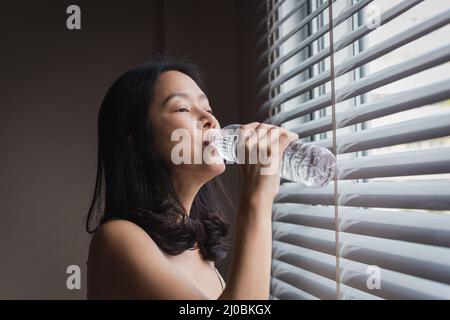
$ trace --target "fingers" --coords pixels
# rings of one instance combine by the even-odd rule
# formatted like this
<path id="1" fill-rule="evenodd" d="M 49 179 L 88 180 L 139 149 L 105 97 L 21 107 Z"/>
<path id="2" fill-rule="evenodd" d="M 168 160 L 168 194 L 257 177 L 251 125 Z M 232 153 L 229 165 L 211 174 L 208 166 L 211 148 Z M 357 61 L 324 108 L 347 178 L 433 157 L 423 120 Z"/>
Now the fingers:
<path id="1" fill-rule="evenodd" d="M 241 125 L 238 131 L 238 144 L 237 155 L 238 163 L 245 164 L 251 163 L 256 165 L 257 161 L 256 159 L 257 157 L 257 149 L 256 145 L 258 140 L 257 135 L 256 128 L 259 124 L 258 122 L 254 122 L 245 125 Z"/>
<path id="2" fill-rule="evenodd" d="M 268 159 L 261 159 L 267 156 L 276 155 L 281 155 L 289 144 L 293 141 L 299 139 L 299 135 L 284 128 L 264 123 L 253 122 L 245 125 L 240 126 L 238 137 L 238 157 L 240 163 L 248 163 L 255 164 L 258 162 L 267 163 Z"/>
<path id="3" fill-rule="evenodd" d="M 253 164 L 257 164 L 257 145 L 258 141 L 257 132 L 251 129 L 244 129 L 239 132 L 237 157 L 239 163 Z"/>
<path id="4" fill-rule="evenodd" d="M 299 135 L 284 128 L 280 128 L 280 133 L 279 137 L 280 143 L 280 148 L 281 148 L 283 152 L 285 148 L 292 142 L 299 139 Z"/>

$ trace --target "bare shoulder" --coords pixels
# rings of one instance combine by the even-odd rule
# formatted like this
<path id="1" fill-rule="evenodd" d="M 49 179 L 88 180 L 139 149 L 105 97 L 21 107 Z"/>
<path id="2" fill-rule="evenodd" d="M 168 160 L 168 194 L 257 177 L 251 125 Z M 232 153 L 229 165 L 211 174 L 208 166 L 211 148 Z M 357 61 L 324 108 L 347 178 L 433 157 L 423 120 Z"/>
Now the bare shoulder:
<path id="1" fill-rule="evenodd" d="M 164 263 L 164 258 L 156 244 L 141 227 L 127 220 L 114 220 L 105 223 L 98 228 L 92 236 L 89 249 L 87 281 L 88 286 L 87 291 L 88 299 L 121 298 L 124 293 L 122 288 L 125 280 L 119 275 L 128 273 L 131 279 L 139 273 L 134 271 L 145 268 L 149 269 L 145 265 L 149 257 L 153 262 L 151 267 L 155 268 Z"/>
<path id="2" fill-rule="evenodd" d="M 141 244 L 159 251 L 159 249 L 156 244 L 148 234 L 138 225 L 128 220 L 113 220 L 105 223 L 96 230 L 91 240 L 91 249 L 106 249 L 111 246 L 113 246 L 118 249 L 125 246 L 134 245 L 137 243 Z"/>
<path id="3" fill-rule="evenodd" d="M 203 299 L 204 297 L 197 289 L 174 268 L 150 236 L 138 225 L 126 220 L 113 220 L 105 223 L 96 230 L 91 240 L 89 251 L 87 280 L 88 284 L 88 299 L 174 299 Z"/>
<path id="4" fill-rule="evenodd" d="M 88 262 L 91 270 L 95 270 L 97 266 L 109 265 L 114 267 L 107 270 L 102 270 L 104 273 L 117 271 L 115 269 L 123 268 L 128 263 L 139 263 L 148 256 L 154 258 L 155 263 L 161 263 L 165 261 L 164 256 L 157 245 L 149 235 L 139 226 L 131 221 L 123 220 L 113 220 L 105 223 L 98 228 L 92 237 L 90 244 Z"/>

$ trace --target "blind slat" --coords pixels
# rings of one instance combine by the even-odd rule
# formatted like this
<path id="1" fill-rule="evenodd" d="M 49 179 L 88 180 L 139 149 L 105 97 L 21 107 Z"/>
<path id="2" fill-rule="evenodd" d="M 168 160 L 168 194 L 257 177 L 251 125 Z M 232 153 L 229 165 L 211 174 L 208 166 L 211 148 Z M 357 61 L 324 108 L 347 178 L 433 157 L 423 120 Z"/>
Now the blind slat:
<path id="1" fill-rule="evenodd" d="M 416 277 L 447 284 L 446 285 L 450 284 L 450 249 L 407 242 L 360 235 L 356 235 L 345 232 L 340 232 L 340 247 L 339 245 L 340 258 L 344 258 L 349 260 L 369 265 L 376 265 L 382 268 Z M 274 240 L 300 247 L 333 255 L 335 254 L 335 240 L 333 231 L 302 226 L 279 222 L 274 222 L 277 229 L 273 235 Z M 385 248 L 389 248 L 388 253 Z"/>
<path id="2" fill-rule="evenodd" d="M 269 32 L 267 31 L 268 21 L 272 21 L 272 17 L 275 13 L 286 1 L 287 0 L 281 0 L 276 2 L 274 6 L 266 13 L 266 19 L 262 19 L 260 24 L 258 25 L 256 29 L 258 30 L 262 28 L 265 25 L 266 29 L 263 34 L 258 40 L 256 43 L 257 48 L 267 44 L 268 39 L 274 31 L 275 30 L 273 30 Z M 260 63 L 260 61 L 257 62 Z"/>
<path id="3" fill-rule="evenodd" d="M 367 150 L 384 147 L 424 140 L 450 136 L 450 112 L 440 114 L 406 121 L 369 129 L 353 133 L 349 135 L 337 137 L 336 142 L 338 154 Z M 330 149 L 332 148 L 332 139 L 327 139 L 316 142 L 319 144 Z"/>
<path id="4" fill-rule="evenodd" d="M 275 11 L 287 0 L 279 0 L 270 9 L 271 10 L 267 10 L 267 2 L 265 1 L 261 1 L 261 7 L 258 7 L 255 11 L 255 13 L 257 13 L 263 9 L 264 9 L 264 19 L 261 19 L 261 20 L 256 27 L 256 30 L 260 30 L 264 28 L 264 35 L 267 36 L 267 24 L 269 17 L 275 13 Z M 257 43 L 258 46 L 262 44 L 261 42 L 264 42 L 264 39 L 259 39 Z"/>
<path id="5" fill-rule="evenodd" d="M 450 9 L 448 11 L 431 18 L 421 23 L 413 28 L 407 30 L 397 36 L 388 39 L 371 48 L 368 49 L 348 59 L 336 68 L 336 76 L 339 76 L 381 56 L 394 50 L 409 42 L 450 23 Z M 330 72 L 326 71 L 319 76 L 311 79 L 309 82 L 296 89 L 300 94 L 305 92 L 303 88 L 311 88 L 330 80 Z M 277 125 L 299 115 L 279 113 L 271 119 L 266 121 Z"/>
<path id="6" fill-rule="evenodd" d="M 297 46 L 286 54 L 279 56 L 274 62 L 270 64 L 269 69 L 269 74 L 283 63 L 305 48 L 320 37 L 327 33 L 329 29 L 329 24 L 326 24 L 307 38 L 299 43 Z M 355 4 L 348 7 L 341 12 L 333 21 L 333 25 L 334 27 L 338 25 L 366 6 L 370 4 L 373 0 L 360 0 Z M 285 40 L 282 38 L 277 41 L 272 47 L 269 51 L 269 55 L 281 45 Z"/>
<path id="7" fill-rule="evenodd" d="M 272 260 L 272 277 L 302 290 L 320 299 L 333 299 L 335 296 L 335 285 L 334 281 L 307 271 L 304 271 L 299 268 L 294 268 L 287 264 L 276 260 Z"/>
<path id="8" fill-rule="evenodd" d="M 306 70 L 325 58 L 329 57 L 330 53 L 329 47 L 326 48 L 315 54 L 289 71 L 282 74 L 269 83 L 263 86 L 259 93 L 259 97 L 267 93 L 267 91 L 279 86 L 288 80 Z M 403 42 L 412 41 L 425 34 L 434 30 L 441 25 L 434 20 L 439 20 L 440 15 L 426 21 L 429 23 L 422 23 L 413 30 L 400 33 L 406 39 L 402 40 L 401 37 L 397 43 L 392 36 L 392 43 L 389 48 L 397 48 L 401 46 Z M 380 17 L 380 27 L 418 4 L 424 0 L 415 0 L 413 1 L 404 1 L 385 12 Z M 334 50 L 338 51 L 366 35 L 375 29 L 365 24 L 337 41 L 334 46 Z M 354 68 L 362 63 L 349 58 L 347 63 L 343 64 L 342 71 L 348 72 L 351 65 Z M 388 49 L 385 41 L 376 46 L 382 49 L 385 53 L 394 49 Z M 363 52 L 357 56 L 364 57 L 366 61 L 371 59 Z M 375 52 L 371 54 L 375 57 Z M 431 22 L 432 26 L 428 26 Z M 449 19 L 447 17 L 443 19 Z"/>
<path id="9" fill-rule="evenodd" d="M 369 102 L 336 114 L 336 128 L 341 128 L 390 115 L 396 113 L 420 107 L 442 101 L 450 98 L 450 79 L 425 86 L 385 97 L 373 102 Z M 315 120 L 307 122 L 295 127 L 291 130 L 298 132 L 301 137 L 307 137 L 316 134 L 326 132 L 332 130 L 332 116 L 326 116 Z"/>
<path id="10" fill-rule="evenodd" d="M 267 59 L 267 56 L 273 54 L 275 50 L 277 50 L 281 44 L 285 42 L 300 30 L 307 25 L 310 21 L 316 17 L 328 7 L 328 2 L 325 2 L 319 6 L 315 11 L 311 13 L 303 19 L 291 30 L 287 34 L 280 38 L 275 41 L 271 47 L 267 49 L 262 53 L 258 59 L 258 61 L 262 61 L 263 59 Z M 269 67 L 266 73 L 274 70 Z M 309 38 L 304 40 L 309 42 Z"/>
<path id="11" fill-rule="evenodd" d="M 336 102 L 340 102 L 367 92 L 393 82 L 450 61 L 450 45 L 445 45 L 404 62 L 392 66 L 375 73 L 371 74 L 336 91 Z M 309 113 L 328 106 L 331 104 L 331 94 L 327 93 L 320 97 L 299 105 L 296 109 L 290 111 L 284 114 L 284 121 Z M 267 110 L 272 106 L 277 106 L 310 89 L 311 82 L 325 79 L 329 75 L 329 71 L 325 71 L 324 73 L 289 91 L 281 94 L 275 98 L 266 102 L 262 108 Z M 279 117 L 274 116 L 276 123 L 280 122 Z"/>
<path id="12" fill-rule="evenodd" d="M 407 176 L 412 175 L 420 175 L 446 173 L 450 173 L 450 148 L 443 148 L 441 149 L 419 150 L 418 151 L 402 152 L 362 157 L 344 161 L 338 161 L 337 168 L 337 176 L 339 180 L 348 179 L 366 179 L 380 177 Z"/>
<path id="13" fill-rule="evenodd" d="M 295 287 L 276 278 L 272 276 L 271 281 L 271 291 L 273 296 L 278 299 L 287 300 L 318 300 L 318 298 L 302 290 Z"/>
<path id="14" fill-rule="evenodd" d="M 374 0 L 365 0 L 340 2 L 331 0 L 312 2 L 300 0 L 279 8 L 276 19 L 271 21 L 266 34 L 280 36 L 270 42 L 258 61 L 268 63 L 257 79 L 266 82 L 257 95 L 261 98 L 268 98 L 259 110 L 260 115 L 272 114 L 265 122 L 277 125 L 285 124 L 292 131 L 337 153 L 336 180 L 324 187 L 314 188 L 283 180 L 273 204 L 273 242 L 271 294 L 276 299 L 450 299 L 450 215 L 442 210 L 450 210 L 450 181 L 445 174 L 450 174 L 450 148 L 444 145 L 450 137 L 450 113 L 443 108 L 450 97 L 450 78 L 444 75 L 450 56 L 450 42 L 436 40 L 437 30 L 450 25 L 450 7 L 439 2 L 440 10 L 434 10 L 435 16 L 423 13 L 431 8 L 429 2 L 422 0 L 399 1 L 375 18 L 380 25 L 399 20 L 401 31 L 387 38 L 383 31 L 364 37 L 379 28 L 371 26 L 363 9 Z M 400 51 L 414 58 L 404 59 L 376 72 L 368 73 L 370 66 L 384 66 L 382 62 Z M 368 289 L 368 267 L 379 267 L 381 289 Z M 408 77 L 416 75 L 421 86 L 401 92 L 394 86 L 409 81 Z M 429 41 L 426 45 L 432 51 L 415 53 L 411 45 L 421 45 L 419 41 Z M 286 33 L 282 34 L 284 24 L 299 13 L 298 22 Z M 430 83 L 434 77 L 426 77 L 437 67 L 444 70 L 437 83 Z M 285 71 L 284 63 L 293 61 L 307 50 L 309 55 Z M 388 85 L 393 94 L 371 95 L 371 91 Z M 310 32 L 296 43 L 286 42 L 302 30 Z M 408 150 L 413 142 L 423 142 L 427 147 L 415 143 L 418 150 Z M 417 18 L 417 23 L 405 22 L 410 15 Z M 337 51 L 344 59 L 334 65 Z M 340 103 L 345 101 L 351 107 L 342 110 Z M 294 83 L 290 80 L 301 75 L 302 81 Z M 326 70 L 328 57 L 333 70 Z M 295 97 L 302 101 L 292 107 Z M 329 32 L 340 39 L 327 38 Z M 443 143 L 438 148 L 431 139 Z M 328 139 L 331 130 L 336 141 Z M 286 102 L 290 103 L 289 110 L 283 110 Z M 331 57 L 330 46 L 334 49 Z"/>
<path id="15" fill-rule="evenodd" d="M 339 229 L 344 232 L 381 238 L 411 242 L 435 246 L 440 246 L 450 248 L 450 224 L 448 215 L 441 215 L 408 211 L 401 211 L 401 212 L 372 209 L 345 207 L 341 207 L 342 214 L 339 218 Z M 334 230 L 335 226 L 334 206 L 322 207 L 301 204 L 287 203 L 275 203 L 273 206 L 273 217 L 274 221 L 282 222 L 323 229 Z M 404 219 L 406 215 L 409 219 Z"/>
<path id="16" fill-rule="evenodd" d="M 341 258 L 340 261 L 341 277 L 340 281 L 347 286 L 360 290 L 384 299 L 444 299 L 450 297 L 450 286 L 422 279 L 381 268 L 379 268 L 379 276 L 380 286 L 377 288 L 369 288 L 368 281 L 371 274 L 370 265 L 364 264 Z M 330 279 L 334 279 L 335 275 L 335 257 L 330 255 L 280 242 L 274 240 L 274 259 L 287 263 L 294 266 L 317 274 Z"/>
<path id="17" fill-rule="evenodd" d="M 321 299 L 334 299 L 336 295 L 335 281 L 329 279 L 303 269 L 295 267 L 291 265 L 275 259 L 272 263 L 272 267 L 273 276 L 297 288 L 301 288 L 305 291 Z M 347 299 L 379 299 L 378 297 L 356 289 L 351 288 L 343 284 L 341 288 L 344 297 Z"/>
<path id="18" fill-rule="evenodd" d="M 410 181 L 406 182 L 402 181 L 377 182 L 363 183 L 355 183 L 342 181 L 338 183 L 338 206 L 360 207 L 391 208 L 419 209 L 438 210 L 450 210 L 450 181 Z M 281 185 L 275 200 L 277 202 L 302 203 L 326 205 L 334 205 L 334 183 L 332 182 L 325 187 L 319 188 L 310 188 L 302 186 L 296 183 L 289 182 Z"/>
<path id="19" fill-rule="evenodd" d="M 302 7 L 305 5 L 307 0 L 300 0 L 289 12 L 284 15 L 283 16 L 281 19 L 277 20 L 275 24 L 271 26 L 268 32 L 269 34 L 275 32 L 277 28 L 278 28 L 284 23 L 294 14 Z"/>

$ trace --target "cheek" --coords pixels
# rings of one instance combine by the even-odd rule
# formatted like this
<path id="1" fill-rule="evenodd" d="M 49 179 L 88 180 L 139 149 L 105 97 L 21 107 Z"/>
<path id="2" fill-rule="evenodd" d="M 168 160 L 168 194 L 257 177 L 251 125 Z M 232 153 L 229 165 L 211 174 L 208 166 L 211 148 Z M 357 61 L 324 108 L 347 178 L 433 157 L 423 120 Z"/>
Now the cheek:
<path id="1" fill-rule="evenodd" d="M 166 163 L 170 160 L 170 156 L 173 142 L 171 142 L 171 132 L 165 128 L 161 128 L 156 125 L 153 128 L 153 149 L 156 154 L 162 161 Z"/>
<path id="2" fill-rule="evenodd" d="M 171 134 L 165 134 L 165 135 L 158 138 L 154 141 L 158 144 L 158 149 L 157 147 L 159 157 L 166 163 L 170 164 L 170 166 L 173 162 L 171 158 L 173 149 L 174 150 L 176 150 L 176 146 L 181 142 L 177 141 L 171 141 Z"/>
<path id="3" fill-rule="evenodd" d="M 186 118 L 179 118 L 174 116 L 170 118 L 166 117 L 163 115 L 154 114 L 150 116 L 153 125 L 154 141 L 154 150 L 157 155 L 162 161 L 170 166 L 174 166 L 176 164 L 172 160 L 172 152 L 177 159 L 175 162 L 179 164 L 178 158 L 181 157 L 186 160 L 183 150 L 188 151 L 189 149 L 190 157 L 186 153 L 186 157 L 190 159 L 190 163 L 195 163 L 194 158 L 202 157 L 202 130 L 197 128 L 196 127 L 197 123 Z M 172 142 L 172 135 L 174 140 Z"/>
<path id="4" fill-rule="evenodd" d="M 165 130 L 160 130 L 159 135 L 155 135 L 154 144 L 154 150 L 160 159 L 169 166 L 179 165 L 180 158 L 189 163 L 194 163 L 194 154 L 199 150 L 201 155 L 201 140 L 194 142 L 193 134 L 183 130 L 184 131 L 175 132 L 176 129 L 172 130 L 166 128 Z"/>

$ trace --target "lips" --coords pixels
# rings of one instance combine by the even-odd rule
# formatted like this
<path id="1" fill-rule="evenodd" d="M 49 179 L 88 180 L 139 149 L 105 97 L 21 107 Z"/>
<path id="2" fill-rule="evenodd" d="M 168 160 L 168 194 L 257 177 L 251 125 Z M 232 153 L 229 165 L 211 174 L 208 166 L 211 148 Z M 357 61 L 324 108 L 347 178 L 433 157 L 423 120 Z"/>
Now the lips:
<path id="1" fill-rule="evenodd" d="M 218 154 L 216 150 L 217 149 L 213 147 L 213 148 L 210 149 L 210 153 L 212 157 L 218 156 Z M 212 146 L 212 142 L 210 140 L 206 140 L 202 142 L 202 147 L 205 148 L 209 145 L 211 144 Z"/>
<path id="2" fill-rule="evenodd" d="M 207 131 L 203 133 L 203 144 L 207 143 L 206 144 L 206 145 L 210 144 L 212 140 L 216 137 L 217 134 L 220 134 L 220 130 L 218 129 L 208 129 Z"/>

